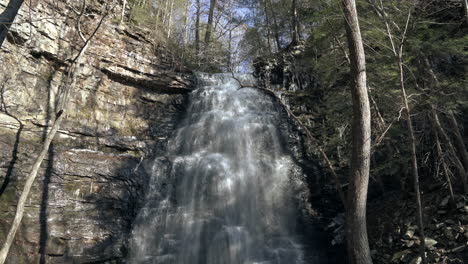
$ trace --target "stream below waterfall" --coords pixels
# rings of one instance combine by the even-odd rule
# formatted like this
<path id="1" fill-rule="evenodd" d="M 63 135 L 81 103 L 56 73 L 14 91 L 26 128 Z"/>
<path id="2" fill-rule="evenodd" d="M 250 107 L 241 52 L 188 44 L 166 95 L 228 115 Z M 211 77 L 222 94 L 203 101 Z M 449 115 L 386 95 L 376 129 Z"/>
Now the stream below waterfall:
<path id="1" fill-rule="evenodd" d="M 304 264 L 318 264 L 327 263 L 319 245 L 310 243 L 311 238 L 305 239 L 297 223 L 300 210 L 294 200 L 296 181 L 289 172 L 300 170 L 284 144 L 279 126 L 281 122 L 281 107 L 269 96 L 256 89 L 241 87 L 238 80 L 253 83 L 253 77 L 249 75 L 213 74 L 198 74 L 198 87 L 191 93 L 186 115 L 168 142 L 168 154 L 164 157 L 156 158 L 148 169 L 151 175 L 144 204 L 134 224 L 130 241 L 128 263 L 137 264 Z"/>

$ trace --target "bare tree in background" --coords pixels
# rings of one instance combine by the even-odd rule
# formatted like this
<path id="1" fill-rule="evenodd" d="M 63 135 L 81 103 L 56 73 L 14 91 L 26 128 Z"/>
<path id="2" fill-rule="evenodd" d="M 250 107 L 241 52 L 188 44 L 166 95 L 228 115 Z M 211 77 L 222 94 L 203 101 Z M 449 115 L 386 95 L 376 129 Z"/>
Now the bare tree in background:
<path id="1" fill-rule="evenodd" d="M 342 5 L 345 21 L 350 57 L 352 84 L 351 90 L 353 106 L 352 148 L 350 181 L 348 193 L 346 216 L 346 235 L 348 255 L 349 264 L 372 264 L 368 239 L 366 221 L 366 208 L 369 177 L 371 140 L 371 119 L 369 99 L 368 100 L 365 54 L 360 30 L 355 0 L 342 0 Z"/>
<path id="2" fill-rule="evenodd" d="M 207 26 L 205 36 L 205 48 L 207 48 L 211 39 L 211 36 L 213 24 L 213 20 L 214 12 L 216 4 L 216 0 L 210 0 L 210 6 L 209 10 Z"/>
<path id="3" fill-rule="evenodd" d="M 25 0 L 10 0 L 6 8 L 0 15 L 0 47 L 1 47 L 6 37 L 11 25 L 13 22 L 20 8 L 24 1 Z"/>
<path id="4" fill-rule="evenodd" d="M 293 45 L 297 44 L 300 38 L 299 25 L 297 7 L 297 0 L 292 0 L 291 12 L 292 14 L 292 43 Z"/>
<path id="5" fill-rule="evenodd" d="M 200 25 L 201 7 L 201 0 L 196 0 L 196 12 L 195 31 L 195 44 L 196 56 L 198 56 L 200 51 Z"/>

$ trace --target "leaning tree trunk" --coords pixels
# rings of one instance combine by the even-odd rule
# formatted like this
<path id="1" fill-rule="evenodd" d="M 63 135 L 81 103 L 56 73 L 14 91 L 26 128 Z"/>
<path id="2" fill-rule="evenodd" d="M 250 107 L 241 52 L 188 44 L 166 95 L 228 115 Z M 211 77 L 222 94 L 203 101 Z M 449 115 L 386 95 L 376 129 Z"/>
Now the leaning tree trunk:
<path id="1" fill-rule="evenodd" d="M 443 127 L 442 126 L 440 122 L 439 117 L 434 106 L 432 104 L 431 106 L 432 120 L 434 125 L 445 144 L 448 149 L 454 163 L 457 168 L 458 172 L 459 172 L 463 187 L 465 193 L 468 193 L 468 182 L 467 177 L 468 179 L 467 171 L 464 167 L 462 162 L 457 154 L 457 153 L 450 138 Z"/>
<path id="2" fill-rule="evenodd" d="M 50 144 L 59 128 L 64 115 L 61 111 L 57 116 L 55 121 L 50 132 L 48 133 L 39 155 L 36 159 L 29 175 L 28 176 L 18 203 L 14 220 L 11 228 L 7 236 L 3 246 L 0 252 L 0 263 L 3 264 L 5 261 L 11 246 L 15 237 L 16 232 L 19 227 L 21 223 L 27 199 L 41 164 L 45 157 L 49 149 Z"/>
<path id="3" fill-rule="evenodd" d="M 449 169 L 445 160 L 445 157 L 439 140 L 439 136 L 437 131 L 434 127 L 433 129 L 435 134 L 436 146 L 437 153 L 442 164 L 444 172 L 444 175 L 446 179 L 449 191 L 451 201 L 451 205 L 454 206 L 455 205 L 455 201 L 453 189 L 450 177 L 449 170 Z"/>
<path id="4" fill-rule="evenodd" d="M 3 42 L 6 37 L 11 25 L 13 22 L 24 0 L 10 0 L 6 8 L 0 15 L 0 47 L 2 46 Z"/>
<path id="5" fill-rule="evenodd" d="M 464 191 L 468 193 L 468 153 L 455 116 L 453 111 L 449 111 L 449 121 L 453 132 L 455 137 L 455 145 L 458 150 L 458 153 L 456 152 L 451 140 L 447 134 L 444 130 L 439 120 L 438 115 L 433 104 L 431 104 L 431 110 L 434 124 L 448 147 L 453 156 L 454 162 L 458 169 L 462 180 Z M 433 83 L 437 89 L 441 89 L 441 85 L 436 74 L 432 69 L 431 64 L 426 56 L 423 56 L 423 61 L 427 71 L 433 81 Z"/>
<path id="6" fill-rule="evenodd" d="M 56 115 L 55 120 L 49 133 L 47 134 L 40 153 L 35 160 L 30 172 L 27 177 L 24 187 L 18 202 L 14 219 L 0 252 L 0 264 L 4 263 L 14 240 L 16 233 L 20 226 L 24 213 L 25 206 L 32 186 L 35 180 L 40 167 L 49 149 L 49 147 L 60 127 L 62 121 L 65 116 L 65 112 L 69 102 L 68 98 L 70 92 L 75 86 L 81 58 L 89 47 L 90 42 L 97 32 L 106 18 L 113 9 L 108 10 L 101 18 L 95 29 L 87 39 L 84 39 L 79 24 L 81 19 L 84 14 L 85 6 L 85 2 L 83 2 L 83 8 L 77 20 L 77 25 L 78 33 L 83 41 L 84 43 L 76 56 L 72 60 L 68 68 L 68 73 L 64 85 L 64 90 L 61 101 L 57 108 L 59 110 Z"/>
<path id="7" fill-rule="evenodd" d="M 455 145 L 458 150 L 460 156 L 466 172 L 467 170 L 468 172 L 468 152 L 464 143 L 463 137 L 460 132 L 460 128 L 458 124 L 457 120 L 453 112 L 454 111 L 449 111 L 448 115 L 450 119 L 448 119 L 451 126 L 451 131 L 452 129 L 454 136 L 455 134 Z"/>
<path id="8" fill-rule="evenodd" d="M 411 151 L 411 158 L 413 181 L 414 188 L 417 207 L 417 211 L 420 243 L 420 254 L 423 264 L 427 263 L 425 255 L 425 238 L 424 229 L 423 214 L 421 197 L 420 190 L 419 178 L 417 157 L 416 146 L 416 140 L 413 127 L 410 108 L 409 109 L 408 99 L 404 83 L 403 62 L 402 63 L 401 51 L 397 59 L 398 63 L 400 79 L 400 86 L 407 119 L 407 123 L 408 131 L 410 137 Z"/>
<path id="9" fill-rule="evenodd" d="M 351 91 L 353 104 L 352 152 L 350 182 L 348 193 L 346 216 L 346 236 L 349 264 L 371 264 L 372 262 L 368 240 L 366 221 L 366 207 L 369 177 L 370 157 L 371 140 L 370 107 L 368 96 L 367 87 L 365 57 L 364 49 L 360 30 L 356 5 L 354 0 L 342 0 L 342 6 L 345 18 L 345 25 L 350 53 L 351 73 L 353 78 Z"/>

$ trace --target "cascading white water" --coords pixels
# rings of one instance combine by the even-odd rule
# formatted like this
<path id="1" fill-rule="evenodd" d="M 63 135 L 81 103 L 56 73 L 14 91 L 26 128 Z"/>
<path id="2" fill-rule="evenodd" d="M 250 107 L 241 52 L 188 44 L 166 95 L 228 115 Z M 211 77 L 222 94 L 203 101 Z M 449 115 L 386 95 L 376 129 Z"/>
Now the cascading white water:
<path id="1" fill-rule="evenodd" d="M 296 166 L 281 144 L 279 128 L 280 114 L 277 105 L 267 96 L 254 88 L 241 88 L 237 79 L 253 81 L 249 75 L 236 75 L 236 80 L 229 74 L 200 74 L 198 88 L 192 92 L 187 115 L 169 142 L 168 158 L 155 160 L 151 168 L 152 175 L 145 204 L 135 222 L 130 243 L 129 263 L 176 264 L 294 264 L 305 263 L 304 250 L 299 241 L 296 228 L 297 210 L 294 205 L 290 171 Z M 160 169 L 165 166 L 169 159 L 170 169 Z"/>

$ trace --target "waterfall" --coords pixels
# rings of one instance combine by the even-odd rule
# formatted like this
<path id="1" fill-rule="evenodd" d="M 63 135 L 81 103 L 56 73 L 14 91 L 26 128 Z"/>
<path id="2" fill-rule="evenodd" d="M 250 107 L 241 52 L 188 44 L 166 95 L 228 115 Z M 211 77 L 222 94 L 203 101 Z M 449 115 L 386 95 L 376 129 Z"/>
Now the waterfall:
<path id="1" fill-rule="evenodd" d="M 250 75 L 236 75 L 235 79 L 229 74 L 199 74 L 198 88 L 191 93 L 187 114 L 168 143 L 168 156 L 156 158 L 150 169 L 152 177 L 149 183 L 146 201 L 135 222 L 130 243 L 129 263 L 176 264 L 286 264 L 319 263 L 305 256 L 305 247 L 296 226 L 298 211 L 294 201 L 294 180 L 290 172 L 298 168 L 282 142 L 279 127 L 281 118 L 279 106 L 273 102 L 272 98 L 257 89 L 241 87 L 239 81 L 252 82 Z"/>

